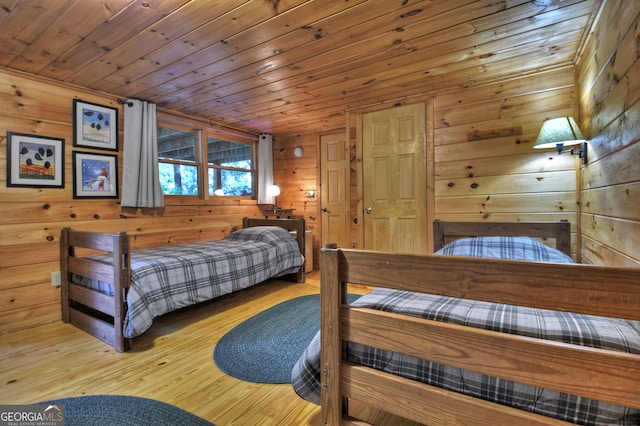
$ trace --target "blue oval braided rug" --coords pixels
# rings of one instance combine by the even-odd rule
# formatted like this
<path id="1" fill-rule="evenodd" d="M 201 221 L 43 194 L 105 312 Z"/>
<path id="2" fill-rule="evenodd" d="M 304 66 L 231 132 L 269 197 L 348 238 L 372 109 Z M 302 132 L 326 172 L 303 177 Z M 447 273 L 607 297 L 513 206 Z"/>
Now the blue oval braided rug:
<path id="1" fill-rule="evenodd" d="M 191 413 L 169 404 L 160 401 L 139 397 L 119 395 L 91 395 L 66 398 L 37 403 L 43 405 L 62 407 L 64 420 L 58 424 L 69 426 L 173 426 L 177 425 L 184 426 L 214 426 L 213 424 Z M 24 424 L 48 424 L 48 422 L 40 423 L 36 421 Z"/>
<path id="2" fill-rule="evenodd" d="M 213 357 L 216 364 L 224 373 L 245 381 L 274 384 L 291 383 L 291 372 L 297 361 L 320 328 L 320 298 L 318 294 L 294 298 L 276 305 L 243 322 L 223 336 L 214 348 Z M 349 303 L 357 299 L 359 295 L 349 295 Z"/>

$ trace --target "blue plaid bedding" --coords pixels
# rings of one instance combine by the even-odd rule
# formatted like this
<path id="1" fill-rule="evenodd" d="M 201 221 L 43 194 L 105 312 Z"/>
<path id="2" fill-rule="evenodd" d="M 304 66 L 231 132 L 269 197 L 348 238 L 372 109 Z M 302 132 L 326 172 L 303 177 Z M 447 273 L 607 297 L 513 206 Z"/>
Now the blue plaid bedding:
<path id="1" fill-rule="evenodd" d="M 263 226 L 242 229 L 232 233 L 223 239 L 205 242 L 177 245 L 131 252 L 131 284 L 127 296 L 128 308 L 124 323 L 124 335 L 128 338 L 135 338 L 150 328 L 154 318 L 169 312 L 258 284 L 268 279 L 296 269 L 302 265 L 304 260 L 296 241 L 285 229 L 273 226 Z M 112 295 L 113 287 L 109 284 L 76 277 L 75 283 Z"/>
<path id="2" fill-rule="evenodd" d="M 631 321 L 594 316 L 499 304 L 425 294 L 379 288 L 356 300 L 353 305 L 526 336 L 640 354 L 640 334 Z M 640 425 L 640 411 L 539 388 L 498 379 L 467 371 L 357 344 L 348 343 L 347 359 L 352 362 L 369 366 L 454 391 L 525 410 L 579 424 L 594 425 Z M 511 259 L 526 260 L 534 251 L 538 261 L 558 261 L 571 262 L 570 258 L 560 252 L 534 240 L 526 238 L 488 237 L 487 241 L 464 241 L 442 249 L 439 254 L 471 256 L 481 256 L 483 245 L 493 246 L 493 257 L 504 257 L 506 252 Z M 297 394 L 308 401 L 320 404 L 320 336 L 318 332 L 292 370 L 292 384 Z"/>
<path id="3" fill-rule="evenodd" d="M 441 255 L 508 259 L 513 260 L 519 260 L 554 263 L 574 263 L 573 259 L 560 251 L 544 244 L 537 240 L 529 237 L 517 237 L 490 236 L 486 237 L 480 237 L 464 238 L 453 241 L 447 244 L 435 253 Z"/>

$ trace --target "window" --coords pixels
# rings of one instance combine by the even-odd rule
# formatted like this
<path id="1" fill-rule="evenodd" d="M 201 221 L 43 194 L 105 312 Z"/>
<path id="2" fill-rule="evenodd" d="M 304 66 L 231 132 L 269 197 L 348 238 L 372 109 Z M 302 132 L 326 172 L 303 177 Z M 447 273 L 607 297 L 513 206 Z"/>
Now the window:
<path id="1" fill-rule="evenodd" d="M 212 129 L 201 130 L 178 126 L 173 123 L 161 122 L 157 127 L 160 182 L 164 195 L 188 195 L 206 198 L 213 196 L 240 196 L 253 197 L 255 185 L 255 141 L 231 141 L 221 137 Z M 202 148 L 202 140 L 206 140 L 206 146 Z"/>
<path id="2" fill-rule="evenodd" d="M 197 150 L 199 135 L 197 131 L 187 131 L 158 126 L 157 132 L 160 182 L 162 189 L 164 195 L 199 195 L 198 168 L 198 159 Z"/>
<path id="3" fill-rule="evenodd" d="M 207 137 L 207 144 L 208 172 L 208 181 L 209 195 L 244 196 L 253 196 L 253 190 L 254 186 L 253 177 L 252 145 L 227 141 L 212 137 Z"/>

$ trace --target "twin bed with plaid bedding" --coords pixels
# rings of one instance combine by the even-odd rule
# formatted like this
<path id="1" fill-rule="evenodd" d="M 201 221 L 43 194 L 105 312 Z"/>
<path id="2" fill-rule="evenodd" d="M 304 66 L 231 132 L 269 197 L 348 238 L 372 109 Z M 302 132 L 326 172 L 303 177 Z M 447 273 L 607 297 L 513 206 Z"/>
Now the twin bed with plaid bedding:
<path id="1" fill-rule="evenodd" d="M 276 276 L 291 272 L 302 266 L 304 259 L 297 242 L 287 230 L 274 226 L 258 226 L 239 230 L 220 240 L 186 244 L 134 251 L 131 255 L 131 278 L 127 298 L 128 307 L 122 331 L 127 338 L 137 337 L 150 328 L 154 318 L 172 311 L 249 287 Z M 113 296 L 113 288 L 110 284 L 86 280 L 81 277 L 74 277 L 74 282 Z"/>
<path id="2" fill-rule="evenodd" d="M 485 302 L 426 294 L 379 288 L 356 300 L 353 305 L 496 331 L 556 341 L 640 354 L 640 332 L 632 321 Z M 640 425 L 640 411 L 499 379 L 350 342 L 347 348 L 347 359 L 352 362 L 365 365 L 440 387 L 513 407 L 579 424 Z M 573 262 L 568 256 L 535 240 L 525 237 L 483 237 L 457 240 L 445 246 L 436 254 L 502 258 L 560 263 Z M 300 397 L 315 403 L 320 404 L 320 337 L 318 332 L 292 371 L 292 385 Z"/>

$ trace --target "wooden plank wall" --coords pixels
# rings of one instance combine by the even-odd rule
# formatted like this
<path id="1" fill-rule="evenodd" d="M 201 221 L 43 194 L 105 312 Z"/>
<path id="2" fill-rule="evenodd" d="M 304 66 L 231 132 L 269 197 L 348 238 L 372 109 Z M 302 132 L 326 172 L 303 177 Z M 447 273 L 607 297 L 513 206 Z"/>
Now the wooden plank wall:
<path id="1" fill-rule="evenodd" d="M 539 151 L 532 148 L 543 121 L 548 118 L 575 114 L 577 109 L 572 66 L 562 68 L 482 86 L 466 88 L 428 96 L 424 95 L 395 104 L 413 103 L 423 99 L 430 105 L 427 112 L 428 143 L 433 151 L 430 167 L 433 188 L 427 187 L 429 216 L 443 220 L 484 221 L 552 221 L 564 219 L 571 221 L 575 251 L 578 210 L 577 174 L 579 169 L 579 158 L 567 154 L 559 155 L 554 151 Z M 320 232 L 318 219 L 320 205 L 303 199 L 305 190 L 314 187 L 319 190 L 319 133 L 275 137 L 276 180 L 285 188 L 279 202 L 303 214 L 316 234 Z M 351 155 L 351 212 L 353 218 L 362 217 L 357 213 L 361 207 L 358 180 L 359 125 L 361 114 L 376 109 L 372 107 L 347 114 Z M 352 247 L 359 248 L 362 240 L 362 227 L 352 221 L 351 235 Z M 292 150 L 299 145 L 305 148 L 305 157 L 301 160 L 294 159 Z M 391 108 L 394 103 L 376 107 Z"/>
<path id="2" fill-rule="evenodd" d="M 506 221 L 552 220 L 567 219 L 572 223 L 573 250 L 576 258 L 585 263 L 638 266 L 640 262 L 640 205 L 637 198 L 640 191 L 640 90 L 639 38 L 640 3 L 621 0 L 604 0 L 600 14 L 582 49 L 576 67 L 569 66 L 483 86 L 462 88 L 445 93 L 423 94 L 432 105 L 434 116 L 430 123 L 434 129 L 429 137 L 434 149 L 433 187 L 430 210 L 434 216 L 443 220 Z M 573 114 L 589 141 L 589 164 L 582 168 L 576 156 L 531 149 L 544 119 Z M 356 177 L 359 112 L 347 113 L 352 161 L 352 216 L 357 217 L 360 208 Z M 318 134 L 281 137 L 281 154 L 298 144 L 317 146 Z M 362 236 L 360 226 L 353 223 L 351 233 L 352 246 L 357 248 Z M 297 192 L 299 187 L 293 163 L 285 172 Z M 307 169 L 319 168 L 318 158 L 312 167 L 306 157 Z M 319 214 L 317 209 L 308 213 L 310 218 Z M 310 186 L 309 174 L 301 181 Z M 379 107 L 393 107 L 393 102 Z"/>
<path id="3" fill-rule="evenodd" d="M 572 115 L 576 110 L 573 67 L 569 66 L 488 85 L 466 88 L 435 96 L 434 129 L 434 168 L 435 218 L 443 220 L 470 221 L 549 221 L 565 219 L 571 222 L 575 242 L 578 202 L 576 183 L 580 160 L 575 156 L 549 151 L 534 150 L 533 145 L 544 119 Z"/>
<path id="4" fill-rule="evenodd" d="M 589 163 L 582 176 L 582 212 L 581 219 L 583 261 L 599 265 L 640 266 L 640 136 L 640 34 L 640 1 L 608 0 L 603 3 L 601 15 L 580 56 L 577 67 L 577 81 L 580 97 L 580 125 L 589 141 Z"/>
<path id="5" fill-rule="evenodd" d="M 314 239 L 314 269 L 318 270 L 319 266 L 320 233 L 319 235 L 321 218 L 320 213 L 320 138 L 323 133 L 307 133 L 305 134 L 275 136 L 273 144 L 274 152 L 274 180 L 280 188 L 281 194 L 278 198 L 278 207 L 292 209 L 295 217 L 304 217 L 307 230 L 312 232 Z M 303 148 L 303 155 L 299 158 L 294 155 L 293 151 L 298 146 Z M 309 190 L 316 191 L 314 200 L 309 198 Z"/>
<path id="6" fill-rule="evenodd" d="M 637 194 L 640 190 L 640 100 L 638 50 L 638 19 L 640 3 L 621 0 L 605 0 L 600 19 L 585 44 L 577 66 L 577 90 L 574 67 L 570 66 L 475 87 L 454 88 L 448 92 L 415 94 L 430 103 L 428 142 L 433 149 L 433 188 L 428 188 L 430 215 L 443 220 L 514 221 L 569 219 L 574 233 L 574 251 L 587 263 L 639 266 L 640 257 L 640 205 Z M 73 200 L 71 186 L 72 100 L 76 98 L 119 108 L 114 97 L 6 71 L 0 71 L 0 226 L 0 333 L 59 319 L 59 290 L 51 286 L 50 273 L 58 270 L 58 231 L 64 226 L 112 231 L 124 230 L 139 234 L 133 245 L 143 246 L 201 238 L 206 234 L 224 235 L 231 227 L 240 225 L 242 216 L 260 216 L 256 203 L 227 200 L 222 204 L 181 200 L 159 212 L 123 210 L 115 200 Z M 274 135 L 275 176 L 282 190 L 278 203 L 305 218 L 315 237 L 316 252 L 319 247 L 319 201 L 306 198 L 310 188 L 319 192 L 319 132 L 296 135 Z M 65 138 L 65 189 L 6 188 L 6 130 Z M 531 146 L 544 119 L 574 114 L 589 138 L 589 165 L 581 169 L 577 158 L 551 151 L 534 151 Z M 347 113 L 352 163 L 352 214 L 357 217 L 359 197 L 356 175 L 359 112 Z M 353 223 L 351 239 L 355 248 L 362 237 L 360 226 Z M 305 153 L 299 160 L 292 155 L 294 146 L 303 146 Z"/>
<path id="7" fill-rule="evenodd" d="M 125 231 L 136 235 L 131 246 L 136 248 L 223 237 L 233 228 L 241 226 L 242 216 L 259 217 L 260 213 L 255 201 L 226 200 L 219 197 L 207 202 L 181 197 L 173 202 L 168 200 L 165 209 L 144 211 L 121 208 L 117 200 L 73 200 L 72 181 L 72 158 L 73 144 L 72 121 L 72 102 L 74 98 L 119 108 L 120 136 L 119 169 L 121 177 L 122 163 L 122 130 L 123 112 L 115 98 L 14 73 L 0 70 L 0 199 L 0 316 L 0 333 L 60 320 L 60 289 L 51 285 L 51 273 L 59 270 L 59 241 L 60 229 L 67 226 L 82 229 L 110 232 Z M 6 131 L 34 134 L 65 139 L 65 187 L 61 189 L 6 187 Z"/>

